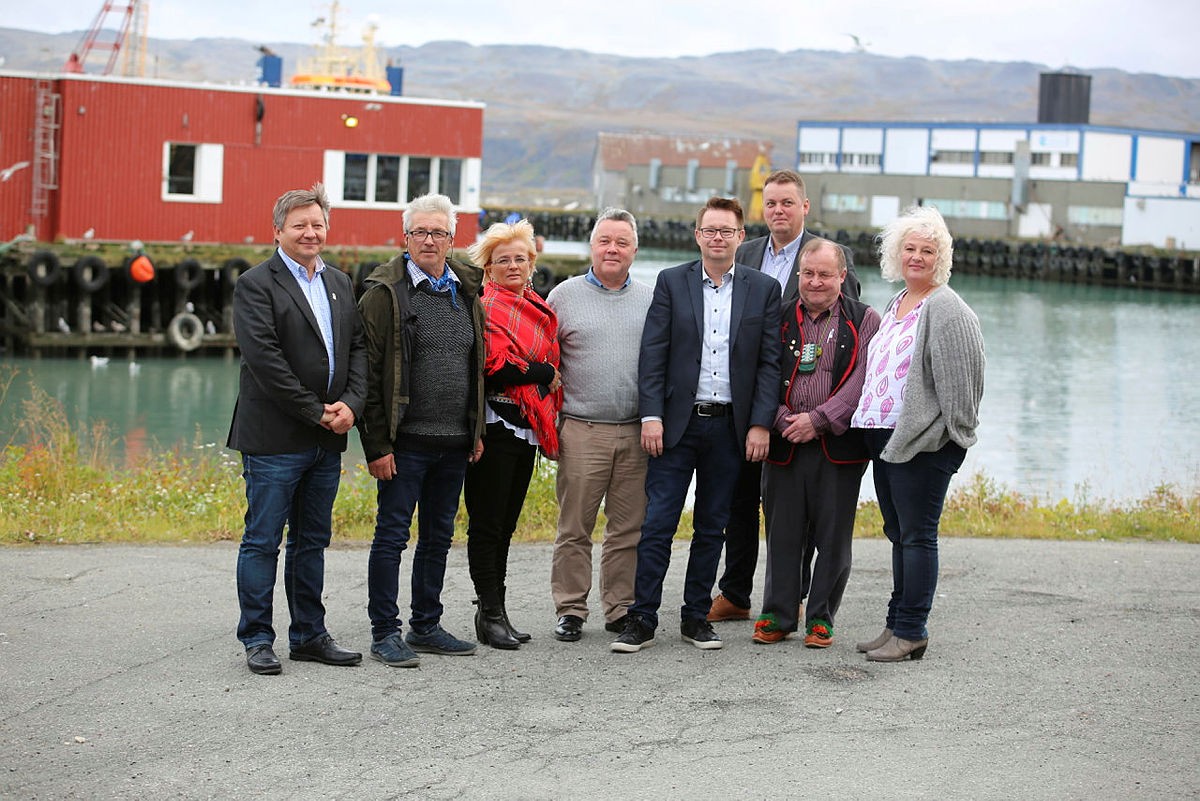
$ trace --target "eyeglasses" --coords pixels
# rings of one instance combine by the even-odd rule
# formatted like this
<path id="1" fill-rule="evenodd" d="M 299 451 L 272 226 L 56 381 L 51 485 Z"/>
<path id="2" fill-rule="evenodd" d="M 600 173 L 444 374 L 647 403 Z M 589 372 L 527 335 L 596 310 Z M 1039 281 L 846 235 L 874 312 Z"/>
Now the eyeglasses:
<path id="1" fill-rule="evenodd" d="M 491 264 L 505 269 L 511 265 L 515 265 L 519 268 L 523 268 L 529 265 L 529 258 L 522 256 L 516 257 L 505 257 L 492 261 Z"/>
<path id="2" fill-rule="evenodd" d="M 712 239 L 718 236 L 724 239 L 732 239 L 741 229 L 739 228 L 699 228 L 699 232 L 704 239 Z"/>
<path id="3" fill-rule="evenodd" d="M 407 231 L 406 236 L 419 242 L 423 242 L 425 239 L 430 238 L 436 243 L 440 243 L 445 241 L 450 238 L 451 234 L 447 231 L 443 230 L 434 230 L 416 229 L 418 230 Z"/>

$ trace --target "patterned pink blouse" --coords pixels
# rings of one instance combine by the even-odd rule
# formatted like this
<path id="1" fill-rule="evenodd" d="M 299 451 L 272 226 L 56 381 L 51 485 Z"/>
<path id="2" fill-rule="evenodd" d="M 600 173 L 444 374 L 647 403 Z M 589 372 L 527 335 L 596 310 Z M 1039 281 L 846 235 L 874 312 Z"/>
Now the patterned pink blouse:
<path id="1" fill-rule="evenodd" d="M 861 399 L 849 425 L 859 428 L 883 428 L 894 429 L 902 408 L 905 389 L 915 343 L 915 336 L 920 314 L 925 303 L 924 298 L 902 319 L 896 320 L 895 309 L 899 303 L 898 297 L 883 316 L 879 330 L 869 345 L 866 375 Z"/>

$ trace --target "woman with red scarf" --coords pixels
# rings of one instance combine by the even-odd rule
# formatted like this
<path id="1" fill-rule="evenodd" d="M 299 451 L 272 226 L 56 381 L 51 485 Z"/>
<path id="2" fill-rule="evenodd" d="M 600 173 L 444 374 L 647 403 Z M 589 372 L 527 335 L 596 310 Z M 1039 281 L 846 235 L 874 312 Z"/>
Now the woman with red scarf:
<path id="1" fill-rule="evenodd" d="M 485 351 L 486 427 L 483 456 L 468 468 L 465 485 L 465 501 L 468 514 L 468 562 L 478 599 L 475 624 L 478 641 L 495 648 L 514 649 L 531 637 L 513 628 L 505 608 L 505 582 L 509 548 L 527 492 L 539 447 L 552 460 L 558 455 L 557 418 L 562 402 L 556 315 L 530 285 L 536 257 L 533 226 L 525 219 L 512 224 L 495 223 L 469 251 L 470 258 L 485 271 L 482 299 L 485 321 Z"/>

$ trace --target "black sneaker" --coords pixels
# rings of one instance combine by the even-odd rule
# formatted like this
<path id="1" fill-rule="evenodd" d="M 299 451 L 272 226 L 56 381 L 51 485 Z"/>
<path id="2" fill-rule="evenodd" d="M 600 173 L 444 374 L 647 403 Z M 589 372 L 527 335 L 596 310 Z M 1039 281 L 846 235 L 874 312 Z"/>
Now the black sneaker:
<path id="1" fill-rule="evenodd" d="M 623 632 L 627 619 L 628 614 L 626 614 L 615 620 L 606 622 L 605 627 L 606 631 L 614 633 L 619 633 Z"/>
<path id="2" fill-rule="evenodd" d="M 682 639 L 703 650 L 714 650 L 723 648 L 723 644 L 720 638 L 714 631 L 712 626 L 707 620 L 700 618 L 692 618 L 681 621 L 681 631 Z"/>
<path id="3" fill-rule="evenodd" d="M 626 616 L 625 628 L 620 635 L 610 646 L 611 651 L 621 653 L 635 653 L 646 647 L 650 647 L 655 644 L 654 635 L 654 629 L 639 616 L 630 614 Z"/>

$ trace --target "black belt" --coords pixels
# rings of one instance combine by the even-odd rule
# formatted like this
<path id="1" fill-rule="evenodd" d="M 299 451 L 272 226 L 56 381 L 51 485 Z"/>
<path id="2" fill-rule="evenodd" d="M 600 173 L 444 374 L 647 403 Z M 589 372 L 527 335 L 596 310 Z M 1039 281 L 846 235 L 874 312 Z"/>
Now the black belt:
<path id="1" fill-rule="evenodd" d="M 710 403 L 698 403 L 694 405 L 694 412 L 697 416 L 704 417 L 721 417 L 726 416 L 732 413 L 732 404 Z"/>

